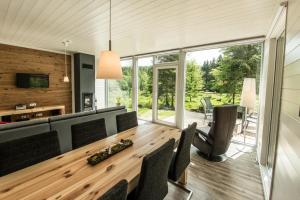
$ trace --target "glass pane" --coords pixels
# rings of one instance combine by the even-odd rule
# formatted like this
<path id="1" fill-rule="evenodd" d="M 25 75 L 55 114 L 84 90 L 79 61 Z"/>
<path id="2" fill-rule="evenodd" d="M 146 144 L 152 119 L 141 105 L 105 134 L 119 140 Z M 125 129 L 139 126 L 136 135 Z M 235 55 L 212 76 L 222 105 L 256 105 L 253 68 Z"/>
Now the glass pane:
<path id="1" fill-rule="evenodd" d="M 163 69 L 158 69 L 157 88 L 158 92 L 157 101 L 157 118 L 158 120 L 170 123 L 175 123 L 175 108 L 176 102 L 175 104 L 176 97 L 175 99 L 176 91 L 176 69 L 174 68 L 165 68 Z"/>
<path id="2" fill-rule="evenodd" d="M 123 79 L 121 80 L 109 80 L 108 83 L 108 105 L 109 107 L 114 106 L 118 106 L 122 105 L 126 106 L 127 110 L 131 111 L 132 109 L 132 61 L 131 59 L 129 60 L 122 60 L 121 63 L 123 75 Z"/>
<path id="3" fill-rule="evenodd" d="M 147 57 L 145 58 L 139 58 L 137 63 L 138 69 L 138 117 L 142 119 L 148 120 L 152 121 L 152 92 L 153 72 L 153 57 Z"/>
<path id="4" fill-rule="evenodd" d="M 95 106 L 96 104 L 96 109 L 105 108 L 105 81 L 102 79 L 96 79 L 95 84 L 95 95 L 96 99 Z"/>
<path id="5" fill-rule="evenodd" d="M 230 104 L 240 105 L 240 101 L 244 78 L 256 78 L 256 103 L 255 109 L 248 109 L 248 114 L 246 117 L 245 107 L 238 107 L 238 117 L 234 131 L 232 140 L 236 142 L 252 145 L 256 145 L 256 125 L 258 114 L 257 115 L 258 101 L 258 92 L 261 62 L 261 43 L 252 43 L 254 44 L 237 45 L 229 46 L 222 48 L 209 49 L 200 51 L 188 52 L 186 58 L 186 70 L 185 105 L 185 114 L 184 125 L 186 127 L 193 122 L 197 122 L 197 127 L 207 127 L 207 124 L 213 120 L 213 108 L 216 106 L 220 106 Z"/>

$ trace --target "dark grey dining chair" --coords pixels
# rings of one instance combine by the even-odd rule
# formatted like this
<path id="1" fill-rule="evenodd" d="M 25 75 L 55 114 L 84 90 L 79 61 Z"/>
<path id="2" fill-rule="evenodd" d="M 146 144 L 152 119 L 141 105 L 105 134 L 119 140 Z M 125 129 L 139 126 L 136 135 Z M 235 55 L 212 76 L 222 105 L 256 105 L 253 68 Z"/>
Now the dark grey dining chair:
<path id="1" fill-rule="evenodd" d="M 16 171 L 30 166 L 46 160 L 56 156 L 60 155 L 60 150 L 58 138 L 56 131 L 47 132 L 22 138 L 0 143 L 0 177 Z"/>
<path id="2" fill-rule="evenodd" d="M 175 143 L 175 139 L 171 139 L 159 148 L 151 153 L 145 156 L 142 163 L 141 171 L 138 185 L 136 189 L 129 194 L 127 199 L 132 200 L 163 200 L 166 195 L 167 195 L 168 191 L 168 171 L 170 164 Z"/>
<path id="3" fill-rule="evenodd" d="M 197 129 L 193 142 L 194 146 L 199 149 L 199 155 L 209 160 L 214 161 L 224 161 L 227 157 L 221 156 L 228 150 L 232 137 L 237 117 L 237 105 L 226 105 L 222 106 L 214 107 L 213 114 L 213 120 L 210 127 Z"/>
<path id="4" fill-rule="evenodd" d="M 193 193 L 190 189 L 188 189 L 184 186 L 180 185 L 182 184 L 177 183 L 189 165 L 190 163 L 190 152 L 191 146 L 195 133 L 197 125 L 196 121 L 193 124 L 188 126 L 189 127 L 183 130 L 181 135 L 179 144 L 176 151 L 173 154 L 172 160 L 170 166 L 168 174 L 169 182 L 181 188 L 187 192 L 189 193 L 187 199 L 190 199 Z"/>
<path id="5" fill-rule="evenodd" d="M 118 133 L 129 129 L 134 127 L 138 126 L 137 114 L 136 111 L 131 111 L 133 112 L 129 112 L 121 114 L 116 116 L 117 128 Z"/>
<path id="6" fill-rule="evenodd" d="M 72 145 L 73 149 L 79 148 L 83 146 L 94 142 L 103 139 L 107 137 L 106 127 L 104 118 L 100 119 L 99 119 L 81 123 L 77 124 L 71 126 L 72 136 Z"/>
<path id="7" fill-rule="evenodd" d="M 97 200 L 126 200 L 127 194 L 128 182 L 126 180 L 122 180 L 119 182 L 114 186 L 110 189 L 103 195 Z"/>

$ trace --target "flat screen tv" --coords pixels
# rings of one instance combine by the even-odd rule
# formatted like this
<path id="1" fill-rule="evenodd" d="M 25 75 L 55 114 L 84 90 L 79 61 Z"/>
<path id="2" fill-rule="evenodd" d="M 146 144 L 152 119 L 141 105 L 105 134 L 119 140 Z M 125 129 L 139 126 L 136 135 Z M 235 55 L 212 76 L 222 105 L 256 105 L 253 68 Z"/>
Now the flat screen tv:
<path id="1" fill-rule="evenodd" d="M 19 88 L 49 88 L 49 75 L 45 74 L 39 74 L 21 73 L 16 73 L 16 86 Z"/>

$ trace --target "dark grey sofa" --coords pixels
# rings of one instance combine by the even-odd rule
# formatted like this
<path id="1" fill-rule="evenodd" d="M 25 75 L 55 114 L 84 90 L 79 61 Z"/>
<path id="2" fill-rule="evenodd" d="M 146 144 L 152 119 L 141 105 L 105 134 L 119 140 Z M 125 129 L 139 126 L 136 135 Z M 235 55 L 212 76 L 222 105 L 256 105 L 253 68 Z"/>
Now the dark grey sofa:
<path id="1" fill-rule="evenodd" d="M 106 123 L 106 127 L 108 136 L 112 135 L 117 133 L 116 120 L 116 115 L 127 112 L 126 108 L 123 106 L 118 106 L 120 107 L 115 107 L 100 109 L 96 111 L 92 111 L 69 114 L 51 117 L 47 119 L 40 119 L 9 124 L 0 125 L 0 143 L 3 142 L 25 137 L 51 131 L 52 130 L 56 130 L 58 134 L 61 152 L 62 153 L 72 150 L 71 126 L 75 124 L 97 119 L 105 118 Z"/>
<path id="2" fill-rule="evenodd" d="M 107 134 L 109 136 L 117 133 L 116 120 L 116 115 L 123 113 L 127 112 L 126 111 L 125 107 L 112 107 L 114 108 L 99 109 L 101 110 L 94 111 L 84 112 L 53 117 L 49 118 L 50 126 L 50 130 L 56 130 L 58 134 L 60 145 L 60 146 L 62 153 L 72 150 L 72 139 L 71 126 L 80 123 L 89 121 L 103 118 L 105 119 Z"/>
<path id="3" fill-rule="evenodd" d="M 50 127 L 48 121 L 48 119 L 38 119 L 34 120 L 15 123 L 0 125 L 0 143 L 29 136 L 38 134 L 48 132 L 50 131 Z"/>

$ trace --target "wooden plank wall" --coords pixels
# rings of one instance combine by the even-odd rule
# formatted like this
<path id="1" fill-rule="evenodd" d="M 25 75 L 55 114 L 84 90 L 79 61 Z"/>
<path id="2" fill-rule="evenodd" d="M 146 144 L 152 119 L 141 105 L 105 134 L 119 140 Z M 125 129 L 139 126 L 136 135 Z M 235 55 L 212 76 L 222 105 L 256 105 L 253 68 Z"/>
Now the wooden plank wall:
<path id="1" fill-rule="evenodd" d="M 64 83 L 63 80 L 65 66 L 64 63 L 64 54 L 60 54 L 49 52 L 25 48 L 1 44 L 0 45 L 0 110 L 10 109 L 14 109 L 16 104 L 35 102 L 40 106 L 65 105 L 66 113 L 70 113 L 72 109 L 71 64 L 71 57 L 67 56 L 68 72 L 70 79 L 70 83 Z M 50 84 L 49 88 L 39 88 L 31 89 L 17 88 L 15 83 L 16 81 L 16 72 L 23 73 L 36 73 L 49 74 L 49 80 Z"/>
<path id="2" fill-rule="evenodd" d="M 300 97 L 300 11 L 300 0 L 289 0 L 287 24 L 287 34 L 285 58 L 284 79 L 282 89 L 282 100 L 280 117 L 279 126 L 277 154 L 277 159 L 275 164 L 274 179 L 272 194 L 272 199 L 280 200 L 285 199 L 300 199 L 300 119 L 299 115 Z"/>

